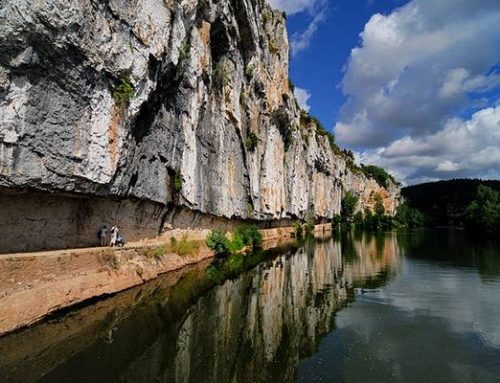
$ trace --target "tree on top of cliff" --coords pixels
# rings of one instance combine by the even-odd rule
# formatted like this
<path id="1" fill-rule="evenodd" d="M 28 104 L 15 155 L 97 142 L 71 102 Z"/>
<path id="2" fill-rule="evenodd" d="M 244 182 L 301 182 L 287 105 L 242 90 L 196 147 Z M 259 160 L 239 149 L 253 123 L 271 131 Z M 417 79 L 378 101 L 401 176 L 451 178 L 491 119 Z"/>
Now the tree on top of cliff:
<path id="1" fill-rule="evenodd" d="M 387 182 L 390 180 L 392 183 L 397 184 L 395 178 L 384 169 L 380 167 L 373 165 L 365 165 L 361 164 L 361 169 L 366 176 L 370 178 L 374 178 L 380 186 L 385 187 L 387 186 Z"/>

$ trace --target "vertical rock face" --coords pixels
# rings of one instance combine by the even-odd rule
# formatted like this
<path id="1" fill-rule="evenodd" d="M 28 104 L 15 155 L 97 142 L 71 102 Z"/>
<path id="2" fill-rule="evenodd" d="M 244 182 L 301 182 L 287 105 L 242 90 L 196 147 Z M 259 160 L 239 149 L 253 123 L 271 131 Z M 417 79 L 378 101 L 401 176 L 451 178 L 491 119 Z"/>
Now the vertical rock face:
<path id="1" fill-rule="evenodd" d="M 26 0 L 3 0 L 0 12 L 0 187 L 119 198 L 139 199 L 163 205 L 175 205 L 220 217 L 265 220 L 289 218 L 328 219 L 339 212 L 341 197 L 345 189 L 351 189 L 363 197 L 362 204 L 368 204 L 372 193 L 383 193 L 388 211 L 393 211 L 399 191 L 395 188 L 381 188 L 372 180 L 349 170 L 344 157 L 334 154 L 326 138 L 318 134 L 314 123 L 301 124 L 300 109 L 288 82 L 288 47 L 286 21 L 281 13 L 274 11 L 262 0 L 138 0 L 133 2 L 120 0 L 46 0 L 34 2 Z"/>

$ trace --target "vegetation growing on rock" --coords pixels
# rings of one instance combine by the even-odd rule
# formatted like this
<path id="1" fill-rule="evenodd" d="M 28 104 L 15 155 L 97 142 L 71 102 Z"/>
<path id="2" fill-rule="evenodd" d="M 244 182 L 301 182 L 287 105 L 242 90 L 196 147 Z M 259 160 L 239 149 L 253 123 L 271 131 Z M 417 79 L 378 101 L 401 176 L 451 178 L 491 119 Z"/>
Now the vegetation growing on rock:
<path id="1" fill-rule="evenodd" d="M 361 164 L 361 169 L 366 176 L 370 178 L 374 178 L 381 187 L 386 187 L 389 180 L 396 185 L 396 179 L 384 169 L 377 166 L 371 165 L 365 165 Z"/>
<path id="2" fill-rule="evenodd" d="M 250 152 L 254 152 L 255 151 L 260 140 L 259 138 L 254 132 L 250 131 L 249 131 L 246 138 L 245 143 L 246 147 Z"/>
<path id="3" fill-rule="evenodd" d="M 118 82 L 114 88 L 112 94 L 116 104 L 120 106 L 127 106 L 135 94 L 135 90 L 133 85 L 128 77 L 122 77 Z"/>
<path id="4" fill-rule="evenodd" d="M 176 171 L 174 176 L 173 183 L 174 190 L 177 192 L 179 192 L 182 190 L 183 186 L 184 180 L 180 172 L 181 171 Z"/>
<path id="5" fill-rule="evenodd" d="M 236 254 L 247 247 L 254 249 L 260 246 L 263 240 L 262 235 L 256 225 L 244 225 L 237 228 L 235 232 L 231 233 L 230 238 L 227 237 L 226 234 L 219 230 L 213 230 L 206 239 L 207 246 L 218 255 Z"/>

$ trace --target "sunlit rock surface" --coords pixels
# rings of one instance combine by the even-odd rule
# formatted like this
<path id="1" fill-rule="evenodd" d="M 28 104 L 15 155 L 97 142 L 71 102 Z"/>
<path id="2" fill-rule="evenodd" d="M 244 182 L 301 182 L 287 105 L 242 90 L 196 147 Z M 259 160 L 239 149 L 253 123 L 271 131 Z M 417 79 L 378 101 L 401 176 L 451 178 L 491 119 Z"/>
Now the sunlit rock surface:
<path id="1" fill-rule="evenodd" d="M 300 122 L 300 109 L 290 87 L 288 77 L 289 54 L 286 21 L 281 13 L 274 11 L 262 0 L 182 1 L 152 0 L 127 1 L 59 0 L 30 1 L 24 0 L 4 0 L 0 10 L 0 185 L 3 191 L 33 190 L 75 196 L 139 200 L 158 205 L 159 213 L 150 230 L 162 232 L 172 206 L 181 206 L 200 213 L 228 219 L 235 218 L 265 221 L 285 219 L 328 219 L 339 213 L 341 198 L 345 190 L 352 190 L 361 196 L 361 207 L 371 206 L 375 194 L 382 193 L 387 210 L 393 213 L 400 190 L 396 187 L 382 188 L 376 182 L 350 170 L 344 157 L 333 153 L 326 137 L 316 133 L 316 124 Z M 93 211 L 94 220 L 79 224 L 88 241 L 95 221 L 111 221 L 114 214 Z M 123 94 L 119 86 L 126 81 L 133 87 L 132 94 Z M 32 222 L 29 211 L 16 213 L 22 222 Z"/>

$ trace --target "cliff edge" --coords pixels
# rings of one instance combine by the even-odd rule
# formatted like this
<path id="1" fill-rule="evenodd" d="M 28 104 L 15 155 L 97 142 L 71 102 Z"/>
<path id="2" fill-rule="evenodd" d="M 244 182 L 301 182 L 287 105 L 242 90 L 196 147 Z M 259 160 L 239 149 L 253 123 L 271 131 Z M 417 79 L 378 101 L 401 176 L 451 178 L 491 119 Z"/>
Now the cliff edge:
<path id="1" fill-rule="evenodd" d="M 0 200 L 0 252 L 89 245 L 95 243 L 97 229 L 104 223 L 118 223 L 129 240 L 158 235 L 169 228 L 222 225 L 233 220 L 264 222 L 273 225 L 297 219 L 327 221 L 340 212 L 341 198 L 347 189 L 359 195 L 361 209 L 373 205 L 374 194 L 382 195 L 387 212 L 393 213 L 399 199 L 399 188 L 393 184 L 381 186 L 354 167 L 347 156 L 329 141 L 313 120 L 302 114 L 288 80 L 289 50 L 285 16 L 260 0 L 104 0 L 4 0 L 0 10 Z"/>

